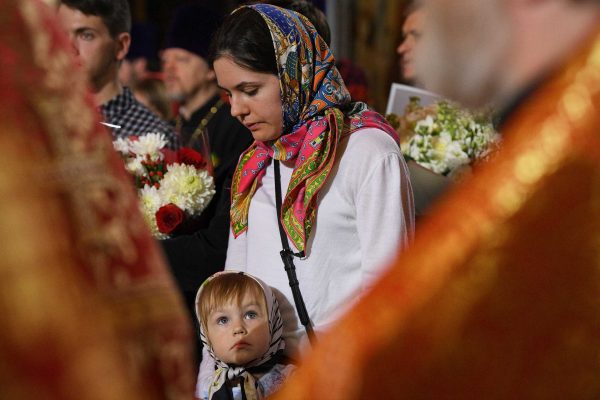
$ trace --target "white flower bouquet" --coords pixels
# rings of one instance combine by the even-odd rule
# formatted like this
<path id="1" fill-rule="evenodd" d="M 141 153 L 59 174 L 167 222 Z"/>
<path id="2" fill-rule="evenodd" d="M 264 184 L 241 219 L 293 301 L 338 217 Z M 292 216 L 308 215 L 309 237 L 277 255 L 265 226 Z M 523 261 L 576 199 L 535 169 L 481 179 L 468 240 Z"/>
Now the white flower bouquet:
<path id="1" fill-rule="evenodd" d="M 411 98 L 403 116 L 388 115 L 388 119 L 401 135 L 401 147 L 403 154 L 425 168 L 439 174 L 450 175 L 469 167 L 475 162 L 485 157 L 498 145 L 500 137 L 494 129 L 487 114 L 474 114 L 458 107 L 447 101 L 438 101 L 427 107 L 421 107 L 419 97 Z"/>
<path id="2" fill-rule="evenodd" d="M 195 217 L 199 216 L 209 203 L 215 193 L 214 180 L 207 170 L 207 163 L 199 153 L 190 148 L 182 148 L 176 152 L 166 149 L 167 142 L 162 134 L 148 134 L 138 137 L 120 138 L 113 142 L 114 147 L 123 157 L 126 169 L 132 174 L 139 192 L 141 210 L 154 236 L 159 239 L 164 239 L 178 233 Z"/>

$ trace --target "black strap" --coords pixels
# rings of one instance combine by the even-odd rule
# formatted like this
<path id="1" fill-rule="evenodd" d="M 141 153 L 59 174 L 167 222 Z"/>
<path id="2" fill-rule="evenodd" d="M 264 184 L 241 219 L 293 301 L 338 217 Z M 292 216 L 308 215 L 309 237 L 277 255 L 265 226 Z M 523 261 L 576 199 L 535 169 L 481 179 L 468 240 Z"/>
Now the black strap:
<path id="1" fill-rule="evenodd" d="M 301 258 L 305 256 L 304 251 L 297 253 L 292 252 L 289 245 L 286 234 L 282 225 L 281 220 L 282 199 L 280 169 L 279 160 L 274 160 L 276 203 L 277 220 L 283 249 L 280 253 L 292 292 L 296 308 L 299 318 L 307 333 L 310 342 L 313 347 L 316 343 L 316 339 L 300 289 L 298 280 L 296 274 L 296 269 L 293 260 L 294 256 Z"/>

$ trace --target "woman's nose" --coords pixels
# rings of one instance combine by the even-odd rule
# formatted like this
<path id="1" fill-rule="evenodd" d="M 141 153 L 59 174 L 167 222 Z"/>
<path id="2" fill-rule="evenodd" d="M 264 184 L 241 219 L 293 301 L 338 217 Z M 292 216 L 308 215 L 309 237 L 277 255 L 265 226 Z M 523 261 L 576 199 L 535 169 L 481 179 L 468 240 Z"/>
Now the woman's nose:
<path id="1" fill-rule="evenodd" d="M 240 119 L 245 115 L 247 114 L 247 108 L 242 100 L 235 96 L 231 96 L 230 98 L 231 114 L 234 117 Z"/>

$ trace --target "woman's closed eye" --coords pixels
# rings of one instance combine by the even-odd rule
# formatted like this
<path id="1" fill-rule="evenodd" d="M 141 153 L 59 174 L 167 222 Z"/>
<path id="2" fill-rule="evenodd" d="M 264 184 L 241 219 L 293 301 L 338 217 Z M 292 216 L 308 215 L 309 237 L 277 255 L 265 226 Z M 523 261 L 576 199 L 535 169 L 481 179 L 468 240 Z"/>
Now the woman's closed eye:
<path id="1" fill-rule="evenodd" d="M 240 91 L 243 94 L 250 97 L 256 95 L 261 87 L 261 84 L 257 82 L 243 82 L 236 86 L 236 89 Z"/>

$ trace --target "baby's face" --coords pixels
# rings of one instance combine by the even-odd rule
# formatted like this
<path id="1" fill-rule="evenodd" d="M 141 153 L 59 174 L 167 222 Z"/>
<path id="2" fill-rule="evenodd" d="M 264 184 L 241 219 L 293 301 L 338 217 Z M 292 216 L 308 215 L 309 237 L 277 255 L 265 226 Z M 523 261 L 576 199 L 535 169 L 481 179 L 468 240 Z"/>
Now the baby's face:
<path id="1" fill-rule="evenodd" d="M 219 359 L 228 364 L 240 366 L 248 364 L 252 360 L 259 358 L 265 354 L 269 348 L 270 340 L 269 324 L 267 312 L 264 302 L 259 301 L 253 294 L 246 293 L 240 305 L 231 302 L 223 305 L 210 313 L 207 322 L 207 335 L 214 353 Z"/>

